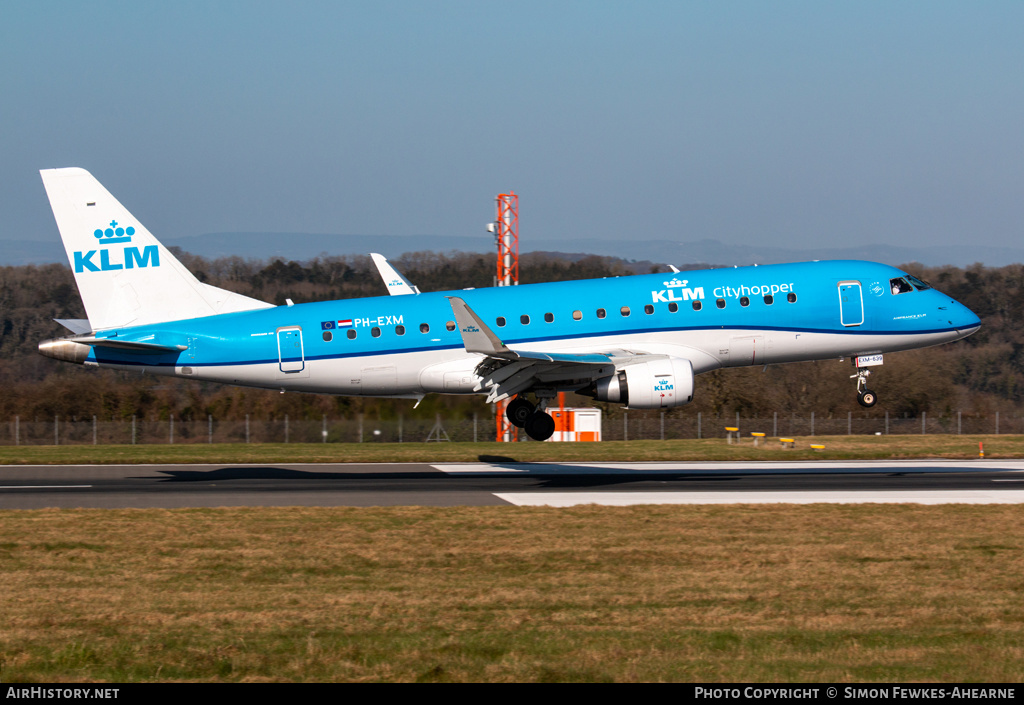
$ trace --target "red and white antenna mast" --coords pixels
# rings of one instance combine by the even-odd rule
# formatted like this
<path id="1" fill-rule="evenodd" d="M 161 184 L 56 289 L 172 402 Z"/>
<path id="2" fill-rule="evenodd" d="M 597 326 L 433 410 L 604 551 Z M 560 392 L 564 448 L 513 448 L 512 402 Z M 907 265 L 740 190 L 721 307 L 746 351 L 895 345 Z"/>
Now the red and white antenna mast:
<path id="1" fill-rule="evenodd" d="M 519 280 L 519 265 L 518 258 L 519 252 L 518 229 L 518 196 L 514 193 L 500 194 L 496 197 L 497 211 L 496 227 L 497 259 L 497 286 L 504 286 L 517 285 Z"/>
<path id="2" fill-rule="evenodd" d="M 513 192 L 506 194 L 500 194 L 496 197 L 497 217 L 490 230 L 495 233 L 497 248 L 497 263 L 496 286 L 511 286 L 518 285 L 519 279 L 518 203 L 518 196 Z M 517 430 L 507 419 L 505 412 L 509 399 L 496 403 L 496 429 L 498 442 L 508 442 L 516 440 Z"/>

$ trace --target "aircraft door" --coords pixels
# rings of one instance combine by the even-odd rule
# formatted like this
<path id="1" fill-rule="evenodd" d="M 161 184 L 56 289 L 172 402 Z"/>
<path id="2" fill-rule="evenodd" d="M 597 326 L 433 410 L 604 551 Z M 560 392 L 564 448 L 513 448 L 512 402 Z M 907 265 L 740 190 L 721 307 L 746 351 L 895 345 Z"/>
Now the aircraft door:
<path id="1" fill-rule="evenodd" d="M 860 281 L 843 281 L 838 283 L 841 321 L 842 325 L 847 327 L 858 326 L 864 322 L 864 313 L 862 287 Z"/>
<path id="2" fill-rule="evenodd" d="M 277 333 L 279 356 L 279 367 L 281 372 L 288 373 L 300 372 L 304 370 L 304 354 L 301 327 L 296 326 L 278 329 Z"/>

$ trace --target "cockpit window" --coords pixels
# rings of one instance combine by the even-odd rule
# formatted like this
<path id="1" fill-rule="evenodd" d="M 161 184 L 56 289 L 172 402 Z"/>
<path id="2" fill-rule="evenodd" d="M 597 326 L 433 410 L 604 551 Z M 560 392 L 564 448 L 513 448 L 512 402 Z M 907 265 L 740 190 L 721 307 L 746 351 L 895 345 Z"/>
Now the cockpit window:
<path id="1" fill-rule="evenodd" d="M 917 290 L 921 291 L 926 290 L 931 288 L 931 286 L 925 282 L 911 275 L 907 275 L 906 278 Z"/>
<path id="2" fill-rule="evenodd" d="M 893 294 L 899 294 L 911 292 L 915 289 L 903 278 L 898 277 L 890 279 L 890 287 Z"/>

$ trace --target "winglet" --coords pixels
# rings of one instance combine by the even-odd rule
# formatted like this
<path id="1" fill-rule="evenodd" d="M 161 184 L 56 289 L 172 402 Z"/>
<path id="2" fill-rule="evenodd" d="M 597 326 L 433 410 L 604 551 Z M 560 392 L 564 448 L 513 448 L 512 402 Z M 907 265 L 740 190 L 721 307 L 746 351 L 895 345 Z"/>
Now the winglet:
<path id="1" fill-rule="evenodd" d="M 402 295 L 419 294 L 420 292 L 418 288 L 410 283 L 400 272 L 391 265 L 383 255 L 376 253 L 370 253 L 370 257 L 376 266 L 387 288 L 390 295 Z"/>
<path id="2" fill-rule="evenodd" d="M 450 295 L 449 300 L 467 352 L 474 353 L 480 353 L 493 357 L 509 359 L 516 359 L 520 356 L 508 348 L 466 303 L 463 299 Z"/>

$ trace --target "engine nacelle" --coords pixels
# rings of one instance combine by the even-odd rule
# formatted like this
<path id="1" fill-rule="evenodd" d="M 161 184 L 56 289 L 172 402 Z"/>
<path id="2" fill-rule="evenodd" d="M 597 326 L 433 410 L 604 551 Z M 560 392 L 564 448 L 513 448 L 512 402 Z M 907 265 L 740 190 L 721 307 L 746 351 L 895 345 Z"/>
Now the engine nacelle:
<path id="1" fill-rule="evenodd" d="M 580 392 L 601 401 L 620 403 L 632 408 L 646 409 L 674 407 L 684 405 L 692 401 L 694 388 L 694 375 L 691 361 L 681 358 L 669 357 L 624 366 L 609 377 L 599 379 L 588 389 Z"/>

